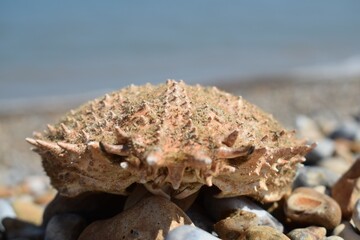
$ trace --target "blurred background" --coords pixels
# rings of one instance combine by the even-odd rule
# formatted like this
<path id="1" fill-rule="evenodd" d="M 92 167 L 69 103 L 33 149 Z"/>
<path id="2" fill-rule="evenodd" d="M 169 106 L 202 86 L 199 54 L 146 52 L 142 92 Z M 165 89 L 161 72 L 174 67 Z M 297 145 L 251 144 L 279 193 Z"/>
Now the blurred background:
<path id="1" fill-rule="evenodd" d="M 220 88 L 243 96 L 271 113 L 288 127 L 294 127 L 297 115 L 302 114 L 332 119 L 336 119 L 359 112 L 360 93 L 360 2 L 356 0 L 350 1 L 287 1 L 283 0 L 263 1 L 173 1 L 39 1 L 2 0 L 0 4 L 0 139 L 2 143 L 0 149 L 0 161 L 3 167 L 22 166 L 22 161 L 38 157 L 28 151 L 29 146 L 24 143 L 24 137 L 31 136 L 33 130 L 43 129 L 46 122 L 53 122 L 66 111 L 87 100 L 131 84 L 160 83 L 169 78 L 182 79 L 191 84 L 215 85 Z M 23 165 L 23 171 L 39 171 L 39 161 L 30 167 Z M 17 178 L 20 172 L 8 172 L 13 179 Z"/>

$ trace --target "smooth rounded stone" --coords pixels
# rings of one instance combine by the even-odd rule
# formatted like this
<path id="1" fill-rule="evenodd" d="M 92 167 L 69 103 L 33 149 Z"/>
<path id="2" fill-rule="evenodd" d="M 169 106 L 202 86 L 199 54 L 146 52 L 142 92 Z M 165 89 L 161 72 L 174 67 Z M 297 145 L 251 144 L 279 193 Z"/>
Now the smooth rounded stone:
<path id="1" fill-rule="evenodd" d="M 351 222 L 344 221 L 333 230 L 333 234 L 343 238 L 346 240 L 359 240 L 360 238 L 360 234 L 356 233 L 354 228 L 353 227 L 350 223 Z"/>
<path id="2" fill-rule="evenodd" d="M 64 240 L 62 239 L 71 240 L 77 240 L 82 231 L 84 230 L 87 225 L 87 223 L 85 219 L 79 215 L 75 214 L 61 214 L 53 216 L 47 225 L 45 233 L 45 240 Z"/>
<path id="3" fill-rule="evenodd" d="M 322 239 L 323 240 L 344 240 L 344 238 L 337 236 L 329 236 Z"/>
<path id="4" fill-rule="evenodd" d="M 7 217 L 12 218 L 16 218 L 16 214 L 14 210 L 9 202 L 3 199 L 0 199 L 0 232 L 3 231 L 4 231 L 4 227 L 2 223 L 2 220 Z"/>
<path id="5" fill-rule="evenodd" d="M 38 240 L 43 240 L 44 238 L 44 229 L 31 223 L 27 222 L 17 219 L 9 218 L 5 218 L 2 223 L 4 224 L 7 240 L 17 239 Z"/>
<path id="6" fill-rule="evenodd" d="M 322 167 L 339 175 L 339 177 L 345 173 L 351 166 L 351 163 L 338 156 L 334 156 L 336 157 L 325 158 L 318 162 L 317 166 Z"/>
<path id="7" fill-rule="evenodd" d="M 334 185 L 331 190 L 333 198 L 337 201 L 341 208 L 344 219 L 348 220 L 351 218 L 354 207 L 357 200 L 360 199 L 360 158 L 358 158 L 353 164 L 350 168 Z"/>
<path id="8" fill-rule="evenodd" d="M 89 223 L 95 220 L 104 219 L 112 217 L 122 211 L 123 209 L 126 198 L 126 196 L 119 195 L 106 193 L 89 193 L 91 192 L 79 195 L 75 197 L 68 197 L 62 196 L 58 194 L 55 197 L 48 205 L 45 209 L 43 216 L 43 221 L 42 225 L 46 226 L 50 219 L 54 216 L 58 214 L 65 213 L 75 213 L 80 215 L 85 218 Z"/>
<path id="9" fill-rule="evenodd" d="M 14 209 L 18 218 L 25 221 L 39 225 L 42 223 L 42 219 L 44 210 L 44 207 L 34 203 L 32 198 L 28 197 L 20 197 L 22 198 L 17 198 L 12 202 L 12 206 Z"/>
<path id="10" fill-rule="evenodd" d="M 352 220 L 354 224 L 358 230 L 359 232 L 360 230 L 360 199 L 358 199 L 355 205 L 352 217 Z"/>
<path id="11" fill-rule="evenodd" d="M 249 240 L 290 240 L 287 236 L 273 228 L 268 226 L 250 226 L 245 232 L 245 237 L 242 239 Z"/>
<path id="12" fill-rule="evenodd" d="M 218 240 L 220 239 L 207 232 L 201 229 L 194 226 L 188 225 L 184 225 L 175 228 L 168 233 L 165 239 L 166 240 Z"/>
<path id="13" fill-rule="evenodd" d="M 351 140 L 355 140 L 356 136 L 359 134 L 360 130 L 360 126 L 357 122 L 352 120 L 348 120 L 341 123 L 329 136 L 329 137 L 333 139 L 337 139 L 341 138 Z"/>
<path id="14" fill-rule="evenodd" d="M 219 221 L 227 217 L 233 212 L 237 210 L 242 210 L 254 213 L 258 217 L 259 221 L 259 225 L 269 226 L 274 228 L 281 232 L 283 232 L 284 227 L 281 223 L 268 212 L 263 209 L 255 203 L 246 197 L 219 198 L 214 197 L 210 196 L 204 198 L 204 205 L 207 210 L 214 221 Z"/>
<path id="15" fill-rule="evenodd" d="M 326 230 L 324 227 L 310 226 L 311 227 L 303 228 L 298 228 L 291 231 L 286 235 L 292 240 L 319 240 L 323 239 L 326 235 Z"/>
<path id="16" fill-rule="evenodd" d="M 299 115 L 298 117 L 297 115 L 295 122 L 298 133 L 302 138 L 307 139 L 314 141 L 317 141 L 323 139 L 324 137 L 316 122 L 312 119 L 308 117 L 303 115 Z"/>
<path id="17" fill-rule="evenodd" d="M 320 140 L 316 143 L 317 145 L 315 148 L 306 155 L 306 160 L 305 164 L 316 164 L 322 159 L 332 156 L 335 150 L 335 144 L 333 141 L 333 140 L 326 138 Z"/>
<path id="18" fill-rule="evenodd" d="M 258 226 L 259 224 L 259 220 L 256 215 L 255 213 L 249 212 L 242 210 L 236 210 L 236 211 L 230 214 L 230 216 L 218 222 L 214 225 L 214 229 L 215 231 L 221 239 L 226 240 L 233 240 L 240 239 L 244 238 L 245 232 L 250 226 Z"/>
<path id="19" fill-rule="evenodd" d="M 162 197 L 156 196 L 150 197 L 142 200 L 132 207 L 109 219 L 96 221 L 87 226 L 80 236 L 78 240 L 92 240 L 101 239 L 105 240 L 116 239 L 155 239 L 157 240 L 164 239 L 168 232 L 178 226 L 188 224 L 192 224 L 192 221 L 188 217 L 177 205 Z"/>
<path id="20" fill-rule="evenodd" d="M 313 225 L 322 226 L 328 229 L 332 229 L 336 227 L 340 223 L 341 219 L 341 211 L 339 206 L 335 200 L 328 196 L 324 194 L 322 194 L 311 188 L 300 187 L 296 189 L 288 198 L 285 203 L 284 207 L 285 215 L 293 222 L 298 223 L 304 225 Z"/>
<path id="21" fill-rule="evenodd" d="M 329 170 L 325 168 L 316 166 L 306 166 L 299 168 L 298 172 L 293 184 L 293 188 L 302 187 L 314 187 L 319 185 L 323 185 L 327 187 L 332 187 L 340 177 L 340 175 Z"/>

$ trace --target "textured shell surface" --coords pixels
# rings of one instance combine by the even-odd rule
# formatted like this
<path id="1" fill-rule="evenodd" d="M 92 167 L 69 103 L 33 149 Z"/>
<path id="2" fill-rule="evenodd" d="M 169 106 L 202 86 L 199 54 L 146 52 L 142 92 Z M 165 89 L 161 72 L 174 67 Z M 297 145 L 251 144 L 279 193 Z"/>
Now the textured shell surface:
<path id="1" fill-rule="evenodd" d="M 181 81 L 169 80 L 164 84 L 156 85 L 130 86 L 89 102 L 75 110 L 71 111 L 57 123 L 49 126 L 44 132 L 26 140 L 36 147 L 33 149 L 41 155 L 44 168 L 51 180 L 52 185 L 63 195 L 74 196 L 86 191 L 100 191 L 118 194 L 127 194 L 130 186 L 135 183 L 142 184 L 153 193 L 167 195 L 177 198 L 184 198 L 197 191 L 204 185 L 215 185 L 219 190 L 218 198 L 243 195 L 251 196 L 263 202 L 279 200 L 289 190 L 299 163 L 305 160 L 303 156 L 313 148 L 294 137 L 294 132 L 285 130 L 273 117 L 240 97 L 221 91 L 214 87 L 190 86 Z"/>

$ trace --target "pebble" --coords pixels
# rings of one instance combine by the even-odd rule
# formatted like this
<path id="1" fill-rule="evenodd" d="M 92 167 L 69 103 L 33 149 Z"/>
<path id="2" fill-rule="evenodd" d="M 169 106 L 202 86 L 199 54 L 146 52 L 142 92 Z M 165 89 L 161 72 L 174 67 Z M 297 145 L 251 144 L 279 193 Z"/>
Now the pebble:
<path id="1" fill-rule="evenodd" d="M 358 199 L 354 207 L 353 215 L 352 216 L 352 220 L 354 224 L 358 230 L 359 232 L 360 230 L 360 199 Z"/>
<path id="2" fill-rule="evenodd" d="M 310 226 L 311 227 L 304 228 L 300 228 L 294 229 L 287 234 L 288 237 L 292 240 L 318 240 L 323 239 L 326 235 L 326 230 L 324 227 Z"/>
<path id="3" fill-rule="evenodd" d="M 87 223 L 85 219 L 79 215 L 77 214 L 73 214 L 67 213 L 69 214 L 61 214 L 53 216 L 47 225 L 45 233 L 45 240 L 77 240 L 79 236 L 84 229 L 87 225 Z"/>
<path id="4" fill-rule="evenodd" d="M 205 231 L 197 227 L 189 225 L 184 225 L 175 228 L 168 233 L 165 239 L 166 240 L 220 240 L 220 239 Z"/>
<path id="5" fill-rule="evenodd" d="M 245 231 L 245 235 L 244 239 L 249 240 L 290 240 L 287 236 L 273 228 L 268 226 L 251 226 Z"/>
<path id="6" fill-rule="evenodd" d="M 334 185 L 331 190 L 333 198 L 337 201 L 341 208 L 343 216 L 343 218 L 347 220 L 351 218 L 354 207 L 357 200 L 360 199 L 360 158 L 358 158 L 351 167 Z"/>
<path id="7" fill-rule="evenodd" d="M 83 217 L 88 221 L 91 222 L 99 219 L 103 219 L 111 217 L 117 214 L 123 210 L 124 204 L 127 197 L 119 195 L 106 193 L 85 193 L 72 198 L 59 195 L 59 194 L 56 195 L 53 201 L 50 202 L 45 209 L 43 216 L 43 221 L 42 225 L 45 226 L 50 220 L 53 216 L 62 213 L 75 213 L 79 214 Z"/>
<path id="8" fill-rule="evenodd" d="M 281 223 L 268 212 L 263 209 L 255 203 L 248 198 L 244 197 L 221 198 L 215 198 L 210 196 L 205 198 L 207 200 L 204 203 L 205 207 L 211 216 L 215 221 L 218 221 L 225 218 L 238 209 L 254 213 L 259 220 L 259 225 L 269 226 L 274 228 L 281 232 L 283 232 L 284 227 Z"/>
<path id="9" fill-rule="evenodd" d="M 340 175 L 329 170 L 325 168 L 317 166 L 303 166 L 305 167 L 299 168 L 299 169 L 296 177 L 293 184 L 293 188 L 302 187 L 314 187 L 319 185 L 323 185 L 330 188 L 332 186 L 333 186 L 340 177 Z"/>
<path id="10" fill-rule="evenodd" d="M 329 236 L 322 239 L 323 240 L 344 240 L 344 238 L 337 236 Z"/>
<path id="11" fill-rule="evenodd" d="M 232 240 L 241 239 L 244 237 L 246 229 L 247 229 L 251 226 L 255 226 L 259 225 L 259 220 L 257 217 L 255 213 L 249 212 L 242 210 L 237 210 L 231 214 L 230 215 L 230 216 L 222 220 L 221 220 L 214 225 L 214 229 L 221 239 L 226 240 Z"/>
<path id="12" fill-rule="evenodd" d="M 2 220 L 7 217 L 11 218 L 15 218 L 16 216 L 16 214 L 14 210 L 9 202 L 3 199 L 0 199 L 0 232 L 5 230 L 3 224 L 2 225 Z"/>
<path id="13" fill-rule="evenodd" d="M 32 240 L 40 240 L 44 239 L 44 230 L 43 228 L 28 222 L 23 221 L 18 219 L 6 218 L 3 221 L 4 228 L 5 226 L 7 240 L 23 239 Z"/>
<path id="14" fill-rule="evenodd" d="M 339 179 L 341 174 L 342 175 L 351 167 L 351 163 L 338 156 L 334 157 L 331 157 L 323 159 L 320 161 L 319 161 L 317 165 L 320 167 L 322 167 L 338 175 L 338 177 Z M 334 184 L 336 181 L 333 183 Z"/>
<path id="15" fill-rule="evenodd" d="M 285 203 L 284 207 L 285 215 L 292 221 L 296 223 L 308 225 L 315 225 L 322 226 L 328 229 L 332 229 L 336 227 L 340 223 L 341 219 L 341 211 L 339 206 L 335 200 L 328 196 L 324 194 L 322 194 L 311 188 L 300 187 L 296 189 L 288 198 Z"/>
<path id="16" fill-rule="evenodd" d="M 323 139 L 322 139 L 317 142 L 317 146 L 310 152 L 306 155 L 306 160 L 307 164 L 315 164 L 321 160 L 322 159 L 332 156 L 335 150 L 335 144 L 332 139 L 325 138 Z"/>
<path id="17" fill-rule="evenodd" d="M 319 127 L 315 121 L 308 117 L 303 115 L 300 115 L 296 117 L 296 121 L 295 122 L 299 135 L 303 138 L 307 140 L 317 141 L 323 139 L 324 137 L 322 133 L 319 128 Z"/>
<path id="18" fill-rule="evenodd" d="M 34 196 L 39 196 L 45 194 L 49 189 L 49 181 L 48 177 L 44 176 L 30 176 L 26 178 L 22 184 L 24 190 L 25 189 L 27 190 L 25 191 Z"/>
<path id="19" fill-rule="evenodd" d="M 79 240 L 84 240 L 101 239 L 105 240 L 116 239 L 152 239 L 157 240 L 164 239 L 168 232 L 178 226 L 188 224 L 192 224 L 192 222 L 184 212 L 176 205 L 170 201 L 162 197 L 157 196 L 153 196 L 143 199 L 134 206 L 109 219 L 95 221 L 85 228 L 85 230 L 80 235 Z"/>
<path id="20" fill-rule="evenodd" d="M 346 240 L 358 240 L 360 239 L 360 235 L 355 232 L 355 230 L 352 225 L 348 221 L 344 221 L 333 230 L 333 234 L 343 238 Z"/>
<path id="21" fill-rule="evenodd" d="M 337 139 L 341 138 L 350 140 L 354 141 L 359 133 L 360 135 L 360 126 L 356 121 L 352 120 L 348 120 L 343 122 L 328 136 L 333 139 Z"/>
<path id="22" fill-rule="evenodd" d="M 12 206 L 14 209 L 18 218 L 22 220 L 27 221 L 34 224 L 39 225 L 42 223 L 42 219 L 44 210 L 44 208 L 34 203 L 31 197 L 22 197 L 16 199 L 12 202 Z"/>

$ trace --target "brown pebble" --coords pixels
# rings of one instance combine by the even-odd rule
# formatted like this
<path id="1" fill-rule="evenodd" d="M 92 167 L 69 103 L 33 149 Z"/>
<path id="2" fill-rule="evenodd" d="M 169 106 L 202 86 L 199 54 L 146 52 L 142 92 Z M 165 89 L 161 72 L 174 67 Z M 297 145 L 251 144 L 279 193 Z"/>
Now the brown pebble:
<path id="1" fill-rule="evenodd" d="M 232 240 L 241 239 L 244 237 L 246 229 L 247 229 L 251 226 L 256 226 L 259 224 L 259 220 L 256 215 L 255 213 L 249 212 L 242 210 L 237 210 L 231 214 L 230 215 L 230 216 L 218 222 L 214 225 L 214 229 L 221 239 L 226 240 Z"/>
<path id="2" fill-rule="evenodd" d="M 319 240 L 323 239 L 326 235 L 326 230 L 324 227 L 310 226 L 311 227 L 303 228 L 298 228 L 293 230 L 286 235 L 292 240 Z"/>
<path id="3" fill-rule="evenodd" d="M 350 219 L 356 202 L 360 197 L 360 157 L 357 160 L 343 176 L 336 182 L 332 188 L 331 193 L 332 191 L 332 197 L 337 201 L 340 206 L 344 219 L 348 220 Z"/>
<path id="4" fill-rule="evenodd" d="M 341 219 L 341 211 L 339 206 L 335 200 L 328 196 L 324 194 L 322 194 L 311 188 L 301 187 L 296 189 L 288 198 L 284 206 L 286 216 L 292 221 L 299 224 L 307 226 L 311 225 L 315 225 L 322 226 L 328 229 L 332 229 L 336 227 L 340 223 Z"/>
<path id="5" fill-rule="evenodd" d="M 16 213 L 18 218 L 25 221 L 38 225 L 40 225 L 42 221 L 43 211 L 44 213 L 44 207 L 41 206 L 34 203 L 31 198 L 17 198 L 19 199 L 15 199 L 12 205 Z"/>
<path id="6" fill-rule="evenodd" d="M 6 198 L 10 197 L 14 194 L 13 190 L 9 187 L 0 185 L 0 198 Z"/>
<path id="7" fill-rule="evenodd" d="M 245 232 L 245 237 L 242 239 L 249 240 L 290 240 L 287 236 L 282 233 L 271 227 L 265 226 L 250 226 Z"/>
<path id="8" fill-rule="evenodd" d="M 101 239 L 105 240 L 118 239 L 145 239 L 164 240 L 168 232 L 178 226 L 189 224 L 193 224 L 187 216 L 179 207 L 170 201 L 162 197 L 156 196 L 151 196 L 153 197 L 146 198 L 139 202 L 134 206 L 109 219 L 96 221 L 89 225 L 80 235 L 79 240 L 84 240 Z"/>

